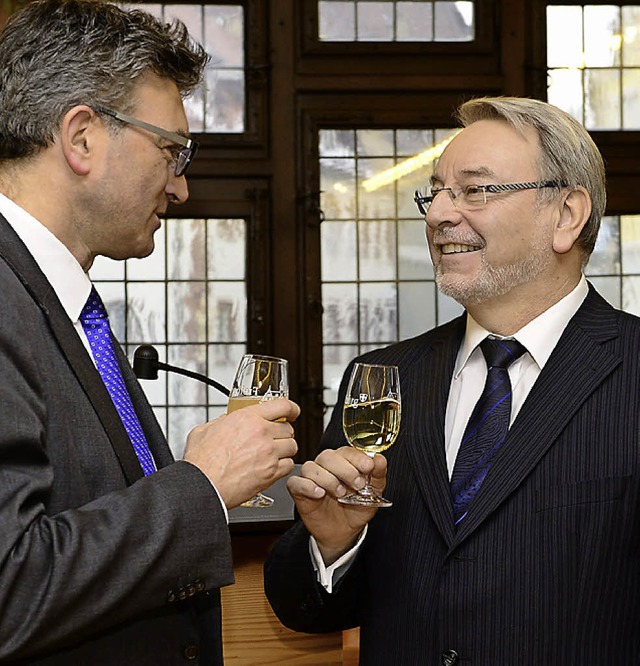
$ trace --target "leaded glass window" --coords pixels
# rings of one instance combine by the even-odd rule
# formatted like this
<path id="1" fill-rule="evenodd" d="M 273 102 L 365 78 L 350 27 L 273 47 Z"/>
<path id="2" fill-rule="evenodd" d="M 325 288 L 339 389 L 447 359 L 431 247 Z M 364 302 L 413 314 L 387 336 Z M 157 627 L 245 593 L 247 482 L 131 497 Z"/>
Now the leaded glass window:
<path id="1" fill-rule="evenodd" d="M 635 5 L 614 6 L 610 5 L 559 6 L 547 6 L 547 37 L 548 101 L 569 112 L 591 130 L 640 130 L 640 7 Z"/>
<path id="2" fill-rule="evenodd" d="M 473 41 L 475 32 L 474 1 L 430 0 L 399 1 L 395 0 L 322 0 L 318 2 L 319 26 L 319 40 L 327 42 L 442 42 Z"/>
<path id="3" fill-rule="evenodd" d="M 136 3 L 126 7 L 138 7 L 167 22 L 177 18 L 186 24 L 191 36 L 204 46 L 211 59 L 206 69 L 203 83 L 194 94 L 184 102 L 191 131 L 211 133 L 242 133 L 245 129 L 245 84 L 244 7 L 238 4 L 158 4 Z"/>
<path id="4" fill-rule="evenodd" d="M 108 309 L 113 330 L 131 358 L 138 345 L 150 344 L 156 347 L 161 361 L 212 377 L 229 387 L 238 362 L 247 347 L 246 247 L 247 223 L 242 219 L 167 219 L 155 236 L 156 248 L 150 256 L 141 260 L 114 261 L 99 257 L 89 273 Z M 160 371 L 158 380 L 142 380 L 142 385 L 167 436 L 174 454 L 180 458 L 187 433 L 195 426 L 226 411 L 226 396 L 194 379 Z"/>

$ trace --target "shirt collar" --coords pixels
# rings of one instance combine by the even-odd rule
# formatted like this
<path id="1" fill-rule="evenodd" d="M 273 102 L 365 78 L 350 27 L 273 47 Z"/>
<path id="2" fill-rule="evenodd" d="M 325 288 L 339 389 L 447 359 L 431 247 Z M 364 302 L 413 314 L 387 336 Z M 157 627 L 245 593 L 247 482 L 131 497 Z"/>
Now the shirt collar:
<path id="1" fill-rule="evenodd" d="M 65 245 L 41 223 L 30 214 L 4 195 L 0 193 L 0 211 L 28 249 L 54 290 L 64 309 L 72 322 L 76 323 L 91 291 L 91 281 L 78 262 Z"/>
<path id="2" fill-rule="evenodd" d="M 552 306 L 510 337 L 515 339 L 523 345 L 539 367 L 543 368 L 560 338 L 567 324 L 582 304 L 588 293 L 588 286 L 585 276 L 581 275 L 579 282 L 573 290 Z M 495 335 L 476 322 L 471 315 L 467 313 L 467 323 L 464 340 L 456 361 L 454 376 L 458 376 L 477 347 L 488 335 Z"/>

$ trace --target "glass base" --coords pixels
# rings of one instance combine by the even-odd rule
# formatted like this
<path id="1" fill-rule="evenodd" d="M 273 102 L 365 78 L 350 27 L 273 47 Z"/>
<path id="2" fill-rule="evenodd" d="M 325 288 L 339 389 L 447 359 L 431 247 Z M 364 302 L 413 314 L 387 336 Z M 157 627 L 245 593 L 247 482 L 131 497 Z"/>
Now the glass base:
<path id="1" fill-rule="evenodd" d="M 266 508 L 272 506 L 275 500 L 259 492 L 257 495 L 243 503 L 239 506 L 254 508 Z"/>
<path id="2" fill-rule="evenodd" d="M 337 498 L 337 502 L 348 505 L 353 505 L 377 508 L 391 507 L 394 504 L 389 500 L 374 493 L 368 493 L 364 494 L 360 493 L 354 493 L 343 497 Z"/>

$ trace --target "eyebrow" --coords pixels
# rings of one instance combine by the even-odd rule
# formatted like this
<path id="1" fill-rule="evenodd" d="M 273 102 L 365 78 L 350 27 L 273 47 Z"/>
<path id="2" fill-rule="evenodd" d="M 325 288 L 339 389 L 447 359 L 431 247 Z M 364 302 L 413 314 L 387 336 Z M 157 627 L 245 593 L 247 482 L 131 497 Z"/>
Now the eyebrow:
<path id="1" fill-rule="evenodd" d="M 463 169 L 459 171 L 459 175 L 460 174 L 467 177 L 495 177 L 495 172 L 488 167 L 480 166 L 481 167 Z M 437 174 L 433 174 L 430 179 L 432 186 L 434 182 L 444 182 Z"/>

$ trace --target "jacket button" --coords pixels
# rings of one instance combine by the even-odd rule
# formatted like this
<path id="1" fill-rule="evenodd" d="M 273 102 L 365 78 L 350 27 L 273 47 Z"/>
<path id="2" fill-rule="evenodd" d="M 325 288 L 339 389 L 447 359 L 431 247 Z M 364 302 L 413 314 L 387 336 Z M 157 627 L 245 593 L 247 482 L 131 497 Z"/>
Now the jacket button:
<path id="1" fill-rule="evenodd" d="M 177 598 L 175 593 L 172 589 L 168 594 L 167 599 L 169 603 L 171 603 L 175 602 Z"/>
<path id="2" fill-rule="evenodd" d="M 206 586 L 204 582 L 200 580 L 196 580 L 198 581 L 195 581 L 195 586 L 197 591 L 200 592 L 204 591 Z"/>
<path id="3" fill-rule="evenodd" d="M 183 651 L 183 654 L 186 660 L 193 661 L 197 659 L 199 655 L 199 649 L 197 644 L 191 643 L 186 645 Z"/>
<path id="4" fill-rule="evenodd" d="M 458 655 L 455 650 L 449 649 L 451 650 L 446 650 L 441 653 L 441 662 L 443 666 L 455 666 L 459 663 L 459 659 Z"/>
<path id="5" fill-rule="evenodd" d="M 191 584 L 190 584 L 186 586 L 186 593 L 188 597 L 193 597 L 196 593 L 196 589 L 195 585 Z"/>

